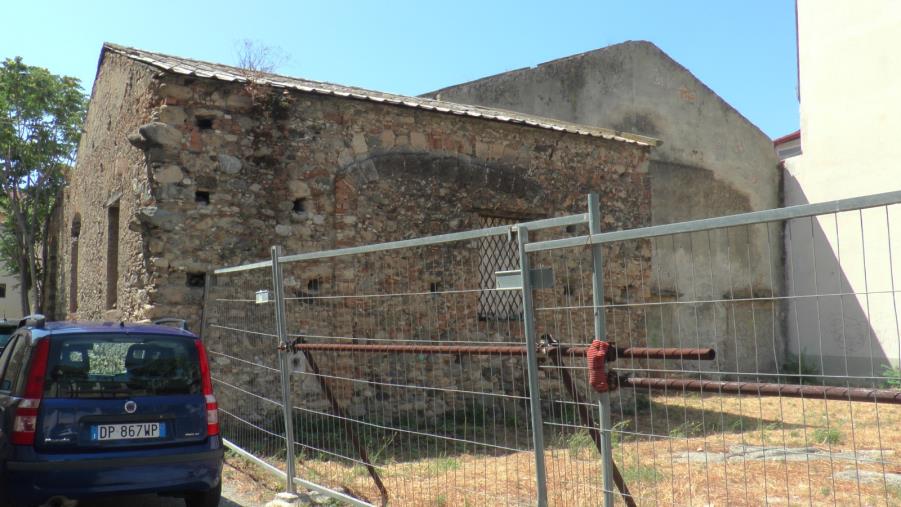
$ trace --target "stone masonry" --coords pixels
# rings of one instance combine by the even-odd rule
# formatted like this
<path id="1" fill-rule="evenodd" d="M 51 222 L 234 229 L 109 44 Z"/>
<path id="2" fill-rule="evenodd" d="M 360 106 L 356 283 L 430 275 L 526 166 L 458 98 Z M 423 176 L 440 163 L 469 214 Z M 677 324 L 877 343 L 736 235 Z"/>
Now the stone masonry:
<path id="1" fill-rule="evenodd" d="M 281 244 L 288 253 L 307 252 L 479 228 L 492 219 L 511 222 L 585 212 L 587 192 L 599 192 L 605 230 L 648 226 L 651 214 L 647 162 L 654 140 L 517 114 L 266 75 L 251 76 L 239 69 L 108 45 L 102 54 L 76 168 L 57 217 L 59 271 L 51 307 L 59 318 L 142 320 L 173 316 L 187 318 L 193 330 L 200 327 L 205 275 L 216 268 L 269 258 L 270 245 Z M 474 243 L 450 250 L 391 255 L 349 266 L 347 259 L 287 267 L 290 332 L 348 337 L 370 332 L 384 339 L 399 339 L 411 333 L 441 341 L 472 339 L 495 341 L 520 335 L 520 322 L 488 323 L 473 311 L 466 317 L 477 324 L 462 326 L 463 314 L 435 313 L 428 297 L 409 302 L 402 312 L 414 325 L 383 326 L 387 310 L 349 305 L 342 311 L 303 304 L 309 294 L 347 294 L 384 291 L 398 280 L 415 280 L 414 292 L 434 292 L 470 284 L 479 273 L 480 246 Z M 513 362 L 471 361 L 462 375 L 454 360 L 423 369 L 430 382 L 452 377 L 469 387 L 507 389 L 524 394 L 522 371 L 505 379 L 493 375 Z M 336 355 L 321 361 L 328 371 L 370 377 L 406 370 L 398 361 Z M 646 284 L 649 251 L 641 246 L 617 257 L 637 259 L 627 270 L 612 269 L 607 281 L 612 295 Z M 566 282 L 545 298 L 573 296 L 584 257 L 583 251 L 558 269 Z M 236 357 L 254 357 L 264 363 L 275 359 L 250 336 L 234 340 Z M 384 400 L 386 395 L 333 385 L 343 405 L 359 399 Z M 256 393 L 277 389 L 277 380 L 261 375 L 235 380 Z M 245 298 L 266 284 L 264 276 L 229 286 Z M 455 404 L 410 400 L 410 409 L 435 411 L 460 409 Z M 246 318 L 247 326 L 271 326 L 271 316 L 230 313 L 216 318 Z M 326 408 L 314 381 L 304 381 L 302 391 Z M 478 308 L 477 296 L 466 296 L 459 305 Z M 240 370 L 219 357 L 221 372 Z M 543 333 L 553 326 L 540 322 Z"/>
<path id="2" fill-rule="evenodd" d="M 645 169 L 649 145 L 590 128 L 579 134 L 445 112 L 431 110 L 256 84 L 230 82 L 167 71 L 135 57 L 150 54 L 108 45 L 104 49 L 77 164 L 60 213 L 60 272 L 54 305 L 58 317 L 139 319 L 178 315 L 199 324 L 203 274 L 215 268 L 268 258 L 270 244 L 280 244 L 292 253 L 385 241 L 479 227 L 479 216 L 538 218 L 584 211 L 585 194 L 594 190 L 602 195 L 606 228 L 628 228 L 648 224 L 650 199 Z M 110 208 L 118 208 L 118 229 L 110 232 Z M 112 251 L 118 264 L 113 270 L 106 261 Z M 108 274 L 119 276 L 112 286 Z M 77 263 L 71 256 L 77 243 Z"/>

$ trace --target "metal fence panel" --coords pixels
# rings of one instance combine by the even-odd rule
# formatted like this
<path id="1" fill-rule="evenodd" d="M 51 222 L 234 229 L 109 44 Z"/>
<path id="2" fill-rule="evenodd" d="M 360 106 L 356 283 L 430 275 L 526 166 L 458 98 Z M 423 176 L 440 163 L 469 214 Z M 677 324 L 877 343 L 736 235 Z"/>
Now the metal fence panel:
<path id="1" fill-rule="evenodd" d="M 284 377 L 280 376 L 275 304 L 256 302 L 256 291 L 273 290 L 270 260 L 220 270 L 208 288 L 205 332 L 223 412 L 223 433 L 247 451 L 283 469 L 287 447 L 296 450 L 298 479 L 363 504 L 424 505 L 757 505 L 767 503 L 822 505 L 896 505 L 901 503 L 901 428 L 895 423 L 901 414 L 901 342 L 896 285 L 901 269 L 894 257 L 900 250 L 901 192 L 605 234 L 588 224 L 600 205 L 593 200 L 586 214 L 514 225 L 498 225 L 477 231 L 281 257 L 284 330 L 291 352 Z M 619 357 L 607 366 L 620 387 L 602 395 L 589 388 L 585 351 L 595 337 L 612 343 Z M 518 270 L 524 265 L 542 272 L 504 279 L 508 290 L 497 287 L 490 273 Z M 280 380 L 289 382 L 292 432 L 286 432 Z"/>
<path id="2" fill-rule="evenodd" d="M 215 392 L 219 403 L 221 429 L 225 438 L 256 456 L 273 463 L 283 462 L 286 446 L 283 418 L 279 418 L 283 408 L 279 391 L 271 391 L 268 386 L 280 384 L 280 373 L 277 353 L 278 340 L 275 322 L 275 308 L 270 295 L 273 289 L 271 271 L 267 268 L 232 273 L 214 274 L 208 277 L 203 337 L 208 351 Z M 257 303 L 257 294 L 261 290 L 267 295 L 265 303 Z"/>
<path id="3" fill-rule="evenodd" d="M 522 312 L 486 315 L 482 307 L 486 293 L 497 293 L 492 283 L 479 276 L 486 262 L 481 238 L 464 241 L 284 264 L 288 309 L 289 336 L 297 340 L 301 351 L 295 359 L 294 382 L 299 474 L 317 478 L 336 488 L 345 488 L 376 504 L 388 500 L 395 505 L 529 505 L 537 502 L 526 365 L 523 354 L 506 351 L 504 347 L 523 347 Z M 494 270 L 518 269 L 518 259 L 493 255 Z M 469 351 L 440 352 L 446 346 L 468 346 Z"/>
<path id="4" fill-rule="evenodd" d="M 899 447 L 899 336 L 896 279 L 901 272 L 892 255 L 900 246 L 892 224 L 901 219 L 896 193 L 840 205 L 841 211 L 821 214 L 835 205 L 827 203 L 804 209 L 649 228 L 646 233 L 630 231 L 530 244 L 532 265 L 558 268 L 565 264 L 589 264 L 589 244 L 603 247 L 605 338 L 620 347 L 714 348 L 717 357 L 710 361 L 622 358 L 610 364 L 621 383 L 612 393 L 614 458 L 636 505 L 749 505 L 776 504 L 839 505 L 901 505 Z M 553 426 L 560 436 L 551 438 L 546 451 L 551 504 L 564 505 L 600 505 L 599 458 L 594 439 L 598 394 L 586 390 L 575 404 L 572 396 L 544 401 L 546 434 Z M 595 308 L 589 290 L 590 270 L 582 269 L 569 289 L 537 291 L 537 331 L 562 346 L 587 344 L 592 335 L 588 323 Z M 574 383 L 578 391 L 588 383 L 585 358 L 566 356 L 540 365 L 548 382 Z M 617 491 L 616 504 L 625 503 Z"/>

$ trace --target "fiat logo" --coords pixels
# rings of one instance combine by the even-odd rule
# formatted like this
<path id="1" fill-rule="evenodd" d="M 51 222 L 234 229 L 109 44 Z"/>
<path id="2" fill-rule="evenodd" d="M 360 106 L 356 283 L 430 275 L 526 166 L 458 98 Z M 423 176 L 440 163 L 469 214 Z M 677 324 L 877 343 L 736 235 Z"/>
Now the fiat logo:
<path id="1" fill-rule="evenodd" d="M 132 414 L 137 410 L 137 404 L 133 401 L 127 401 L 124 406 L 124 409 L 127 413 Z"/>

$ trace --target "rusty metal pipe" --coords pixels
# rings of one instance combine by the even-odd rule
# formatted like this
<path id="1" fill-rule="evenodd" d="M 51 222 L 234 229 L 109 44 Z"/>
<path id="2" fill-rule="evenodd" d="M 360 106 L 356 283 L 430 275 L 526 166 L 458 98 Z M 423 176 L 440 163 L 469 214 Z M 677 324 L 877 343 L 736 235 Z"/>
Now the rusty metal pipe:
<path id="1" fill-rule="evenodd" d="M 616 357 L 621 358 L 648 359 L 698 360 L 711 360 L 715 359 L 715 351 L 711 348 L 666 348 L 644 347 L 628 347 L 624 348 L 616 348 Z M 569 356 L 585 356 L 588 347 L 562 347 L 558 347 L 561 354 Z"/>
<path id="2" fill-rule="evenodd" d="M 373 353 L 441 354 L 500 355 L 517 356 L 525 356 L 527 352 L 526 346 L 483 346 L 461 345 L 397 345 L 375 344 L 315 343 L 298 343 L 293 346 L 298 351 L 366 352 Z M 616 349 L 616 356 L 624 358 L 647 359 L 671 359 L 712 360 L 715 356 L 714 349 L 628 347 Z M 553 346 L 540 348 L 539 352 L 545 355 L 584 356 L 588 347 L 575 347 Z"/>
<path id="3" fill-rule="evenodd" d="M 901 390 L 887 389 L 852 388 L 841 387 L 788 385 L 769 383 L 733 382 L 706 380 L 672 379 L 642 378 L 636 377 L 625 377 L 620 379 L 620 385 L 661 390 L 682 390 L 696 392 L 742 394 L 761 396 L 781 396 L 785 397 L 847 401 L 871 402 L 893 404 L 901 404 Z"/>

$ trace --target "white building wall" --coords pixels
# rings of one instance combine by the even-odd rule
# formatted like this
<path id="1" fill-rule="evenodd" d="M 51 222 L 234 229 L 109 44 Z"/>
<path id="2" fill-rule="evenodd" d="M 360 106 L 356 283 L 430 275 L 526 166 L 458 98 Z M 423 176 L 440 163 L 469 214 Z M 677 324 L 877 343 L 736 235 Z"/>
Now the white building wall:
<path id="1" fill-rule="evenodd" d="M 0 289 L 0 319 L 19 320 L 23 315 L 21 304 L 20 287 L 18 277 L 7 274 L 6 272 L 0 271 L 0 286 L 6 290 Z"/>
<path id="2" fill-rule="evenodd" d="M 798 0 L 798 23 L 801 131 L 802 155 L 785 160 L 784 200 L 786 206 L 845 198 L 901 189 L 901 39 L 901 2 L 886 0 L 848 2 L 841 0 Z M 793 295 L 832 294 L 827 296 L 799 298 L 787 305 L 788 351 L 807 356 L 827 374 L 879 375 L 884 364 L 901 362 L 901 339 L 897 312 L 901 286 L 901 206 L 896 206 L 791 222 L 786 231 L 787 290 Z"/>

